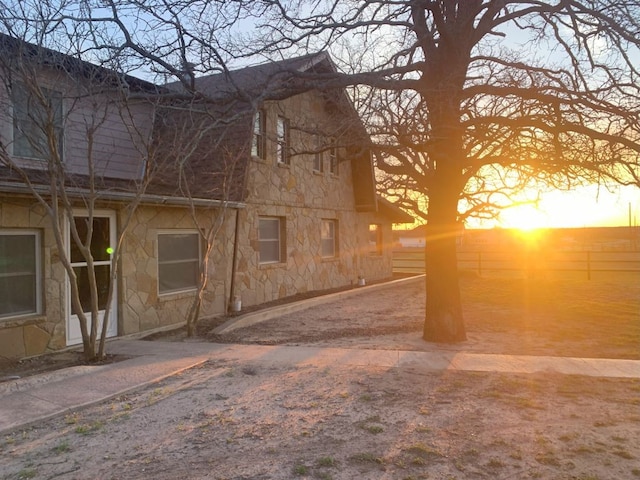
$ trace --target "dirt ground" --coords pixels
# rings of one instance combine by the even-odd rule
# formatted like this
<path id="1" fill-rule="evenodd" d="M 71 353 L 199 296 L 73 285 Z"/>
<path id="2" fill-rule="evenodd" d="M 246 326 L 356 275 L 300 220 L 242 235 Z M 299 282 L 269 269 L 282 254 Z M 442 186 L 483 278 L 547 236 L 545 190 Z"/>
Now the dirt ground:
<path id="1" fill-rule="evenodd" d="M 526 478 L 592 480 L 640 478 L 640 380 L 609 379 L 541 373 L 532 375 L 439 371 L 406 366 L 401 368 L 281 365 L 255 362 L 211 361 L 132 394 L 55 419 L 0 439 L 0 478 L 87 479 L 314 479 L 517 479 Z M 422 283 L 373 292 L 285 316 L 210 340 L 313 345 L 337 347 L 424 350 L 454 349 L 474 352 L 561 355 L 571 352 L 597 352 L 598 339 L 563 339 L 533 331 L 528 334 L 484 327 L 480 319 L 490 315 L 491 307 L 468 304 L 469 341 L 453 347 L 423 343 L 419 338 L 423 314 Z M 182 341 L 179 333 L 171 339 Z"/>

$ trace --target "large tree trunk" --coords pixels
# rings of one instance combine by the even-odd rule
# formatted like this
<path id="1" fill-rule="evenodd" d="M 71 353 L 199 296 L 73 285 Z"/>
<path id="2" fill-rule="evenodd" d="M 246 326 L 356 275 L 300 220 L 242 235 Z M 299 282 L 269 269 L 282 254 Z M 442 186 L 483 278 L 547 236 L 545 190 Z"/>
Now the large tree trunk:
<path id="1" fill-rule="evenodd" d="M 457 220 L 457 209 L 459 194 L 456 189 L 449 188 L 444 184 L 430 193 L 427 230 L 425 246 L 426 280 L 426 310 L 423 334 L 423 339 L 427 341 L 449 343 L 461 342 L 467 340 L 461 306 L 458 275 L 456 245 L 456 237 L 458 233 Z"/>

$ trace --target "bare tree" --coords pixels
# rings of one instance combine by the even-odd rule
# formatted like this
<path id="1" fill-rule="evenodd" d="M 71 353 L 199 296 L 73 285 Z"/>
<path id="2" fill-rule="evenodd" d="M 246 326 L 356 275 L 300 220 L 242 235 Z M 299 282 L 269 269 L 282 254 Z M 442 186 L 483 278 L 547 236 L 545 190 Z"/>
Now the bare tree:
<path id="1" fill-rule="evenodd" d="M 3 54 L 0 63 L 0 77 L 2 81 L 5 119 L 12 119 L 13 135 L 1 141 L 0 162 L 6 176 L 37 200 L 49 219 L 57 248 L 58 256 L 69 280 L 71 311 L 78 318 L 85 357 L 90 361 L 102 358 L 119 262 L 122 240 L 150 178 L 139 174 L 142 164 L 149 159 L 152 137 L 146 120 L 155 107 L 144 98 L 156 98 L 154 86 L 81 61 L 77 56 L 63 54 L 18 38 L 2 35 L 1 40 Z M 95 239 L 103 234 L 96 213 L 103 201 L 113 199 L 120 192 L 126 200 L 121 211 L 121 225 L 113 245 L 107 237 L 107 247 L 97 250 Z M 118 167 L 109 164 L 109 155 L 103 144 L 105 131 L 118 131 L 134 158 L 128 172 L 113 173 Z M 69 37 L 70 42 L 81 38 Z"/>
<path id="2" fill-rule="evenodd" d="M 180 90 L 160 111 L 156 125 L 156 149 L 159 153 L 156 159 L 156 178 L 163 180 L 176 189 L 177 194 L 186 199 L 191 219 L 200 234 L 201 257 L 196 290 L 186 316 L 187 337 L 193 336 L 199 320 L 207 285 L 215 267 L 210 260 L 221 230 L 229 215 L 229 209 L 236 206 L 233 198 L 237 197 L 239 187 L 243 184 L 240 160 L 248 154 L 248 145 L 237 144 L 233 138 L 233 130 L 237 123 L 252 112 L 240 109 L 233 114 L 225 110 L 226 102 L 216 102 L 201 96 L 193 96 Z M 199 200 L 204 198 L 219 200 L 214 206 L 203 205 Z"/>
<path id="3" fill-rule="evenodd" d="M 427 222 L 426 255 L 427 268 L 424 340 L 454 342 L 466 339 L 459 292 L 455 238 L 462 222 L 470 215 L 493 216 L 498 209 L 509 205 L 517 192 L 571 187 L 588 183 L 640 185 L 640 87 L 638 66 L 640 57 L 640 1 L 616 2 L 593 0 L 549 2 L 496 0 L 380 1 L 365 2 L 328 1 L 305 3 L 281 1 L 256 4 L 258 35 L 242 47 L 246 53 L 279 56 L 311 48 L 330 48 L 344 71 L 343 75 L 299 75 L 298 88 L 307 89 L 354 85 L 353 93 L 381 154 L 377 166 L 385 176 L 386 193 Z"/>
<path id="4" fill-rule="evenodd" d="M 109 32 L 102 49 L 108 59 L 176 80 L 195 97 L 206 96 L 197 86 L 196 75 L 227 72 L 227 62 L 261 58 L 284 58 L 312 50 L 329 49 L 342 72 L 291 70 L 288 81 L 253 92 L 234 91 L 255 109 L 263 100 L 284 98 L 306 91 L 348 87 L 378 149 L 378 169 L 384 174 L 388 195 L 427 221 L 427 303 L 423 338 L 433 341 L 455 342 L 466 338 L 458 284 L 455 237 L 464 219 L 471 215 L 490 216 L 513 200 L 514 192 L 533 189 L 566 188 L 593 182 L 638 185 L 640 140 L 639 113 L 640 3 L 598 0 L 552 1 L 489 0 L 325 1 L 213 2 L 202 0 L 181 3 L 165 0 L 146 1 L 84 3 L 63 19 L 99 27 L 98 31 Z"/>

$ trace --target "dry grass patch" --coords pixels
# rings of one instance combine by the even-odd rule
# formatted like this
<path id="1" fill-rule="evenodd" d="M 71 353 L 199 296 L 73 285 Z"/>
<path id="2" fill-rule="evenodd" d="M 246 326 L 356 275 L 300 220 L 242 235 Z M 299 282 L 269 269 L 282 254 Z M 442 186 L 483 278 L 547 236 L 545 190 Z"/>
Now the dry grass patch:
<path id="1" fill-rule="evenodd" d="M 522 339 L 518 353 L 527 354 L 535 347 L 533 354 L 539 354 L 540 344 L 547 341 L 549 350 L 562 348 L 563 356 L 640 359 L 640 279 L 631 277 L 621 276 L 598 280 L 588 280 L 572 278 L 538 278 L 530 279 L 482 278 L 461 278 L 461 291 L 468 332 L 499 333 L 517 333 Z"/>

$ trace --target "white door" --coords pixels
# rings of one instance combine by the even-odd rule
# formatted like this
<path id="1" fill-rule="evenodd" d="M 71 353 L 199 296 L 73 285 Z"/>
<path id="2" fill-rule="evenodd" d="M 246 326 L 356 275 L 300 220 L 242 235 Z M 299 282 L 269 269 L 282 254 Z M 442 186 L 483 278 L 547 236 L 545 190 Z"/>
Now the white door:
<path id="1" fill-rule="evenodd" d="M 98 335 L 101 330 L 107 299 L 111 269 L 112 249 L 116 242 L 116 219 L 115 212 L 109 211 L 94 212 L 93 221 L 93 229 L 91 245 L 91 251 L 94 261 L 97 287 L 99 311 L 98 316 Z M 85 312 L 91 312 L 91 304 L 87 264 L 72 238 L 69 226 L 67 224 L 67 251 L 73 268 L 78 279 L 78 286 L 81 304 Z M 67 288 L 67 320 L 66 325 L 67 345 L 75 345 L 82 342 L 79 319 L 71 304 L 70 293 L 70 288 Z M 117 315 L 115 304 L 117 293 L 114 286 L 114 290 L 107 328 L 107 337 L 117 336 Z M 73 220 L 81 239 L 85 240 L 88 226 L 88 215 L 84 212 L 75 212 Z M 88 329 L 93 320 L 89 319 Z"/>

